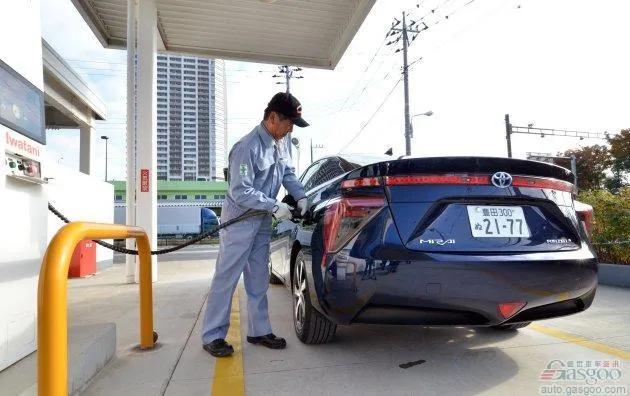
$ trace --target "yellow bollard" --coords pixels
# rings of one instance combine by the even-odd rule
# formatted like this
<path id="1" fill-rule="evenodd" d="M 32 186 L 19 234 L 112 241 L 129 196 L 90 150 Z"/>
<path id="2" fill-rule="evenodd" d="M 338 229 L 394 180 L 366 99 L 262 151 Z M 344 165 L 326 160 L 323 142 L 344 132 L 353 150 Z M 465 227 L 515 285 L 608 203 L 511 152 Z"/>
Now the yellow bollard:
<path id="1" fill-rule="evenodd" d="M 151 251 L 148 237 L 142 228 L 129 226 L 94 223 L 74 222 L 63 226 L 52 239 L 45 253 L 40 271 L 38 291 L 38 395 L 66 396 L 68 392 L 68 351 L 67 328 L 67 277 L 72 254 L 77 244 L 84 239 L 119 239 L 136 238 L 138 247 L 140 267 L 140 349 L 148 349 L 154 347 L 151 260 Z"/>

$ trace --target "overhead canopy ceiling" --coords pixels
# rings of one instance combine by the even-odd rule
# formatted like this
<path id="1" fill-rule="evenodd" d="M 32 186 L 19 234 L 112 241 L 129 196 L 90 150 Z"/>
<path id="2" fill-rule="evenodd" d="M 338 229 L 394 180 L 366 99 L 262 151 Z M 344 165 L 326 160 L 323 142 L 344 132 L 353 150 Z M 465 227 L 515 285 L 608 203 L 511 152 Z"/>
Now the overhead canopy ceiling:
<path id="1" fill-rule="evenodd" d="M 335 67 L 376 0 L 156 0 L 158 19 L 157 28 L 165 50 L 219 58 L 304 66 L 331 69 Z M 105 47 L 122 48 L 126 47 L 126 28 L 127 0 L 72 0 L 83 17 Z"/>

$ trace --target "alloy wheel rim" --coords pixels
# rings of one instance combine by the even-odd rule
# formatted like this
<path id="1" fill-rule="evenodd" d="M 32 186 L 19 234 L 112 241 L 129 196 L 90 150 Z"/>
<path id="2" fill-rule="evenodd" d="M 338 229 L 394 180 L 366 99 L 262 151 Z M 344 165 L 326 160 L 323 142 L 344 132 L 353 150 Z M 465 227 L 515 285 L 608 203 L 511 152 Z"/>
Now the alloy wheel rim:
<path id="1" fill-rule="evenodd" d="M 304 263 L 301 259 L 297 264 L 295 270 L 295 278 L 293 284 L 293 294 L 294 320 L 296 328 L 300 333 L 303 329 L 305 318 L 305 303 L 306 281 L 304 267 Z"/>

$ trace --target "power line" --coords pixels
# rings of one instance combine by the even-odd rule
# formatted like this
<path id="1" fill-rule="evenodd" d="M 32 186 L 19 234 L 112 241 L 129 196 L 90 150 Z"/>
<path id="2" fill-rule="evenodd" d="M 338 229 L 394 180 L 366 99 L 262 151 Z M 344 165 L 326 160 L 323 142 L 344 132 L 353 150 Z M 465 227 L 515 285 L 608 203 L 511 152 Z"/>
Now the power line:
<path id="1" fill-rule="evenodd" d="M 422 16 L 419 20 L 425 24 L 427 28 L 433 28 L 442 22 L 448 20 L 453 16 L 472 3 L 477 0 L 467 0 L 464 4 L 454 9 L 449 13 L 444 14 L 437 16 L 434 22 L 429 22 L 425 19 L 431 15 L 435 15 L 435 11 L 436 11 L 441 7 L 437 7 L 433 9 L 428 13 Z M 444 2 L 443 5 L 448 2 Z"/>
<path id="2" fill-rule="evenodd" d="M 407 69 L 408 69 L 416 63 L 423 60 L 423 57 L 420 57 L 416 59 L 407 65 Z"/>
<path id="3" fill-rule="evenodd" d="M 365 72 L 369 69 L 377 55 L 383 47 L 383 45 L 387 40 L 390 36 L 389 31 L 378 48 L 368 64 L 364 70 L 361 76 L 362 77 Z M 353 88 L 352 88 L 340 110 L 343 110 L 347 101 L 350 98 L 361 80 L 360 77 L 357 82 Z M 372 79 L 371 76 L 366 83 L 360 91 L 359 97 L 365 92 L 367 87 L 369 86 Z M 358 101 L 359 100 L 355 100 L 351 108 L 355 106 Z M 383 79 L 384 81 L 389 76 L 388 72 Z M 434 11 L 440 8 L 442 6 L 437 6 L 439 7 L 435 7 Z M 372 77 L 375 75 L 378 70 L 372 74 Z M 448 0 L 443 3 L 444 4 L 452 0 Z"/>
<path id="4" fill-rule="evenodd" d="M 452 35 L 447 39 L 440 44 L 441 45 L 436 46 L 431 49 L 433 51 L 439 49 L 443 47 L 455 37 L 463 31 L 464 31 L 469 27 L 467 27 Z M 483 15 L 476 18 L 475 22 L 496 12 L 501 9 L 505 7 L 508 2 L 502 2 L 499 7 L 494 8 L 489 12 Z M 476 0 L 469 0 L 468 2 L 459 8 L 449 14 L 451 16 L 458 12 L 463 8 L 470 4 Z M 409 64 L 408 67 L 410 67 L 417 62 L 423 60 L 425 56 L 421 56 Z M 434 26 L 438 23 L 431 25 L 428 26 Z"/>
<path id="5" fill-rule="evenodd" d="M 392 88 L 381 103 L 371 115 L 369 118 L 362 126 L 352 138 L 352 139 L 338 151 L 341 152 L 350 145 L 353 141 L 357 139 L 358 137 L 363 131 L 370 123 L 374 117 L 380 110 L 389 98 L 395 89 L 403 78 L 401 76 L 396 82 Z"/>
<path id="6" fill-rule="evenodd" d="M 356 89 L 361 81 L 364 74 L 369 70 L 378 54 L 379 54 L 384 44 L 390 36 L 388 32 L 383 41 L 374 54 L 363 71 L 360 77 L 348 94 L 339 110 L 329 113 L 332 114 L 345 110 L 348 102 L 351 97 L 355 98 L 351 105 L 350 104 L 349 109 L 355 107 L 363 95 L 373 83 L 373 78 L 380 69 L 376 69 L 367 80 L 361 89 L 360 89 L 356 95 L 357 90 Z M 440 9 L 446 4 L 453 0 L 445 0 L 439 5 L 435 7 L 430 11 L 426 13 L 423 17 L 419 19 L 421 21 L 428 16 L 433 14 Z M 414 64 L 422 59 L 422 56 L 412 62 L 408 67 L 412 64 Z M 388 72 L 383 78 L 383 80 L 387 80 L 391 72 Z M 415 40 L 417 34 L 411 39 L 411 41 Z M 458 10 L 451 12 L 452 16 Z M 473 1 L 470 1 L 461 8 Z M 419 8 L 419 4 L 417 4 L 417 8 Z"/>
<path id="7" fill-rule="evenodd" d="M 384 63 L 385 59 L 382 59 L 380 64 L 369 76 L 365 81 L 361 89 L 359 89 L 358 94 L 356 88 L 359 87 L 359 84 L 363 78 L 359 78 L 353 87 L 350 91 L 343 104 L 340 109 L 332 113 L 338 112 L 347 109 L 351 109 L 355 107 L 359 102 L 361 98 L 365 93 L 369 91 L 370 86 L 374 84 L 374 77 L 378 74 L 381 69 L 381 67 Z M 382 43 L 377 50 L 365 69 L 361 76 L 367 72 L 370 68 L 376 56 L 380 51 L 389 37 L 389 32 L 384 38 Z M 381 80 L 383 81 L 387 80 L 391 73 L 391 71 L 388 71 Z M 351 105 L 346 108 L 346 105 L 351 97 L 355 98 L 354 99 Z"/>
<path id="8" fill-rule="evenodd" d="M 362 73 L 360 78 L 356 82 L 349 92 L 339 110 L 342 111 L 345 107 L 348 101 L 352 95 L 355 91 L 355 88 L 357 88 L 362 77 L 369 69 L 382 48 L 383 48 L 386 41 L 388 37 L 385 37 L 377 49 L 365 68 Z M 365 90 L 365 86 L 364 88 L 359 95 L 361 95 Z M 355 101 L 354 103 L 356 103 L 356 99 Z M 368 82 L 369 84 L 369 79 Z"/>
<path id="9" fill-rule="evenodd" d="M 72 62 L 92 63 L 100 63 L 116 65 L 126 65 L 126 62 L 116 62 L 106 61 L 92 60 L 72 59 L 67 59 L 66 57 L 65 61 Z"/>
<path id="10" fill-rule="evenodd" d="M 88 76 L 98 76 L 115 77 L 119 78 L 126 77 L 126 72 L 125 74 L 105 73 L 96 73 L 90 72 L 78 71 L 78 73 Z"/>
<path id="11" fill-rule="evenodd" d="M 92 70 L 110 72 L 108 71 L 117 72 L 126 72 L 126 68 L 122 69 L 110 68 L 97 67 L 77 66 L 72 66 L 72 69 L 77 70 Z"/>
<path id="12" fill-rule="evenodd" d="M 431 26 L 424 22 L 412 21 L 408 28 L 403 23 L 403 29 L 397 27 L 402 21 L 395 18 L 393 23 L 384 40 L 399 33 L 401 37 L 389 41 L 387 45 L 395 44 L 403 39 L 403 47 L 405 47 L 416 39 L 419 34 Z M 409 63 L 403 65 L 403 77 L 399 78 L 392 89 L 388 94 L 385 99 L 367 121 L 355 135 L 340 151 L 342 151 L 356 139 L 365 128 L 371 122 L 375 115 L 380 109 L 391 95 L 396 87 L 405 76 L 411 66 L 423 60 L 422 56 Z M 463 8 L 474 2 L 476 0 L 468 0 L 465 4 L 445 15 L 443 20 L 447 20 L 453 15 L 460 11 Z M 423 16 L 420 21 L 424 20 L 427 16 L 433 14 L 452 0 L 444 0 L 442 3 Z M 368 81 L 360 93 L 352 106 L 358 102 L 358 98 L 360 98 L 372 81 Z M 406 136 L 411 134 L 408 120 L 408 110 L 406 110 Z M 375 57 L 380 51 L 380 46 L 379 48 L 364 71 L 368 70 Z M 409 39 L 406 33 L 415 33 L 409 42 Z M 387 73 L 383 79 L 386 80 L 390 73 Z M 344 109 L 346 101 L 340 110 Z M 403 48 L 403 53 L 406 52 L 406 48 Z M 402 13 L 404 19 L 406 13 Z M 440 22 L 432 24 L 433 26 Z M 408 105 L 404 106 L 408 109 Z"/>
<path id="13" fill-rule="evenodd" d="M 235 72 L 242 72 L 261 73 L 275 73 L 275 71 L 271 70 L 262 70 L 244 69 L 226 69 L 225 71 L 226 73 Z"/>
<path id="14" fill-rule="evenodd" d="M 365 73 L 368 69 L 369 69 L 377 55 L 378 55 L 381 49 L 384 48 L 384 45 L 387 39 L 387 36 L 386 36 L 381 43 L 372 57 L 368 63 L 368 64 L 364 70 Z"/>

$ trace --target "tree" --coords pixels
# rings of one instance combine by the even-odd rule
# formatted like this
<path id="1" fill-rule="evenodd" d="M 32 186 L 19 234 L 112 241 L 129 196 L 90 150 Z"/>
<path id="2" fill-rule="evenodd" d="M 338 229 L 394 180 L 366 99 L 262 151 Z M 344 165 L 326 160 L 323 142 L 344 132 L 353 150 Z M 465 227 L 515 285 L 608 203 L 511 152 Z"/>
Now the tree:
<path id="1" fill-rule="evenodd" d="M 568 150 L 560 155 L 568 157 L 576 156 L 577 167 L 578 189 L 585 190 L 599 189 L 604 187 L 607 178 L 605 172 L 612 164 L 613 160 L 607 147 L 602 145 L 594 145 L 578 149 Z"/>
<path id="2" fill-rule="evenodd" d="M 612 167 L 613 177 L 606 183 L 609 190 L 616 193 L 624 186 L 628 185 L 627 176 L 630 171 L 630 129 L 624 129 L 618 134 L 608 138 L 608 142 L 610 145 L 610 153 L 612 157 Z"/>
<path id="3" fill-rule="evenodd" d="M 580 192 L 578 200 L 593 206 L 594 214 L 592 225 L 592 239 L 599 258 L 600 262 L 622 264 L 626 264 L 630 265 L 630 244 L 626 243 L 616 243 L 630 240 L 630 187 L 620 188 L 618 195 L 605 190 L 593 190 Z"/>

